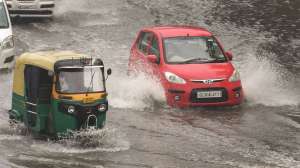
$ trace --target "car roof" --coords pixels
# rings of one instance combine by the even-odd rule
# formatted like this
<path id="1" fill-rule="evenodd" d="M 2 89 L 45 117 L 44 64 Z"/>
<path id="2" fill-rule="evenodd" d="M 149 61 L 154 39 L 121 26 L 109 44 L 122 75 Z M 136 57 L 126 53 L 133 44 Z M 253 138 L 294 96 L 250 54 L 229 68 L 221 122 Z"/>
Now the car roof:
<path id="1" fill-rule="evenodd" d="M 149 30 L 155 32 L 159 34 L 163 37 L 166 38 L 170 37 L 187 36 L 212 36 L 212 33 L 205 29 L 205 28 L 194 26 L 177 25 L 173 25 L 171 26 L 157 26 L 145 28 L 144 30 Z"/>

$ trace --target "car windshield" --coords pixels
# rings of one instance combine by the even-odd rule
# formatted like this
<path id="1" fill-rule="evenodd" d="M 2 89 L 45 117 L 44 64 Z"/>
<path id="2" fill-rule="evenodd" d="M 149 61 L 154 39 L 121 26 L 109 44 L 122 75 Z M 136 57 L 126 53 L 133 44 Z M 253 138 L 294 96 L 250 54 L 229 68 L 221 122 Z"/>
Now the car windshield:
<path id="1" fill-rule="evenodd" d="M 9 27 L 8 24 L 9 26 L 8 22 L 8 18 L 5 7 L 4 8 L 4 3 L 2 2 L 0 2 L 0 28 L 7 28 Z"/>
<path id="2" fill-rule="evenodd" d="M 98 66 L 91 66 L 93 67 L 85 66 L 87 67 L 79 68 L 63 68 L 59 71 L 58 76 L 58 82 L 56 83 L 56 87 L 57 91 L 64 93 L 86 93 L 99 92 L 104 91 L 103 76 L 102 69 Z"/>
<path id="3" fill-rule="evenodd" d="M 164 39 L 165 57 L 167 63 L 176 63 L 180 64 L 197 63 L 201 63 L 222 62 L 226 62 L 227 60 L 215 39 L 212 37 L 192 37 L 189 36 L 185 37 L 178 37 L 166 38 Z"/>

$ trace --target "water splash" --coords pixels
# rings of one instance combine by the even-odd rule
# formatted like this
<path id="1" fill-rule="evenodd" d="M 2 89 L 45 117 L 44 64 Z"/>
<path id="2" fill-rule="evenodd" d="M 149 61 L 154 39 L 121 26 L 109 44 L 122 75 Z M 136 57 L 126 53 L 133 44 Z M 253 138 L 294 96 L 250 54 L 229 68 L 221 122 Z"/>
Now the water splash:
<path id="1" fill-rule="evenodd" d="M 247 100 L 249 100 L 250 104 L 261 104 L 269 106 L 297 105 L 300 103 L 299 90 L 293 86 L 294 82 L 294 77 L 281 66 L 264 57 L 265 58 L 258 58 L 250 54 L 248 54 L 242 64 L 241 62 L 240 68 L 242 76 L 242 80 Z"/>
<path id="2" fill-rule="evenodd" d="M 34 149 L 39 151 L 42 150 L 48 152 L 57 153 L 78 153 L 101 152 L 115 152 L 127 150 L 130 148 L 130 143 L 126 139 L 126 135 L 122 132 L 115 128 L 93 129 L 86 130 L 76 131 L 69 130 L 67 136 L 61 136 L 59 140 L 55 141 L 50 140 L 46 141 L 47 140 L 41 140 L 31 141 L 31 135 L 26 128 L 23 123 L 16 123 L 12 125 L 0 126 L 0 141 L 17 141 L 24 140 L 24 138 L 29 137 L 28 142 L 33 143 L 31 146 Z"/>
<path id="3" fill-rule="evenodd" d="M 9 140 L 9 141 L 16 140 L 20 140 L 23 138 L 21 136 L 9 135 L 0 135 L 0 141 Z"/>
<path id="4" fill-rule="evenodd" d="M 113 75 L 109 80 L 108 85 L 109 97 L 110 105 L 117 108 L 127 108 L 140 109 L 149 108 L 161 103 L 165 104 L 164 102 L 165 100 L 164 91 L 159 81 L 143 73 L 139 73 L 137 76 L 117 75 Z"/>
<path id="5" fill-rule="evenodd" d="M 26 136 L 30 134 L 27 128 L 24 124 L 25 123 L 15 122 L 11 122 L 7 121 L 0 124 L 0 134 L 1 132 L 0 136 L 13 136 L 11 137 L 15 136 L 17 137 L 20 136 Z"/>
<path id="6" fill-rule="evenodd" d="M 98 129 L 77 132 L 77 131 L 72 132 L 73 135 L 67 138 L 63 138 L 56 142 L 37 142 L 30 146 L 33 148 L 35 148 L 38 150 L 42 150 L 54 153 L 79 153 L 102 152 L 115 152 L 127 150 L 130 148 L 130 143 L 126 139 L 124 134 L 114 128 L 106 128 L 102 129 Z"/>

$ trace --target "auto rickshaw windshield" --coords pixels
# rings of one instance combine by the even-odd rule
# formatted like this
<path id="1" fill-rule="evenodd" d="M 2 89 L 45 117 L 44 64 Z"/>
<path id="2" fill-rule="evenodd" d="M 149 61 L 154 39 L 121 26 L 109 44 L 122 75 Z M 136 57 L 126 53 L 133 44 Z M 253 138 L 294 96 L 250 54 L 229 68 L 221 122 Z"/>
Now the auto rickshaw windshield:
<path id="1" fill-rule="evenodd" d="M 61 68 L 58 73 L 58 79 L 56 83 L 56 89 L 58 92 L 65 93 L 86 93 L 101 92 L 105 90 L 104 85 L 104 80 L 102 68 L 98 66 L 87 66 L 83 67 L 79 67 Z"/>

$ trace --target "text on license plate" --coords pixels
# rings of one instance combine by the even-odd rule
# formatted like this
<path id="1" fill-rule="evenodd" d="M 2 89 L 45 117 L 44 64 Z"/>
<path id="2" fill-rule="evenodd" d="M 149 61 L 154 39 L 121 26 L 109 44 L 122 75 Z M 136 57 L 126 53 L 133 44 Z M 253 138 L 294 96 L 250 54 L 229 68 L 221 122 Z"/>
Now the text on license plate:
<path id="1" fill-rule="evenodd" d="M 17 7 L 20 9 L 33 9 L 37 6 L 33 5 L 21 5 Z"/>
<path id="2" fill-rule="evenodd" d="M 222 97 L 222 91 L 201 91 L 197 92 L 197 98 L 217 98 Z"/>

